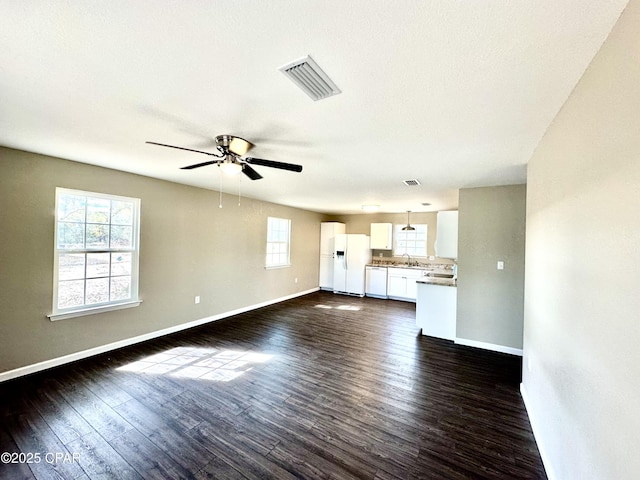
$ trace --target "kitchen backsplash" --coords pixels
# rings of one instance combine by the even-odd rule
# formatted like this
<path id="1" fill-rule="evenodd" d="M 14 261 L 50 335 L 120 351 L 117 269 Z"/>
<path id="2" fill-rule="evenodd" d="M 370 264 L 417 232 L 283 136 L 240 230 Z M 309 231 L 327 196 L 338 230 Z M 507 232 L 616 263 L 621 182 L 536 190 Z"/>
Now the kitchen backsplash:
<path id="1" fill-rule="evenodd" d="M 420 259 L 414 260 L 412 257 L 410 266 L 418 266 L 430 270 L 438 271 L 439 270 L 445 271 L 449 273 L 453 270 L 454 264 L 452 263 L 445 263 L 447 259 L 438 259 L 439 261 L 431 261 Z M 407 266 L 407 257 L 373 257 L 371 261 L 371 265 L 392 266 Z"/>

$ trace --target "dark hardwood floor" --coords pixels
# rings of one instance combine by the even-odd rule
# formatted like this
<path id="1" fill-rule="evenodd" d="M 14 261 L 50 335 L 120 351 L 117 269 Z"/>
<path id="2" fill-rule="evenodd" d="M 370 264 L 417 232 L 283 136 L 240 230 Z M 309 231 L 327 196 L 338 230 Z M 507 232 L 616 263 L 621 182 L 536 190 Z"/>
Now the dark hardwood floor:
<path id="1" fill-rule="evenodd" d="M 519 392 L 521 360 L 517 357 L 478 350 L 419 335 L 414 319 L 415 304 L 394 301 L 349 297 L 319 292 L 183 332 L 0 384 L 0 450 L 19 463 L 0 463 L 1 479 L 134 479 L 210 478 L 251 479 L 329 478 L 334 479 L 509 479 L 546 478 Z"/>

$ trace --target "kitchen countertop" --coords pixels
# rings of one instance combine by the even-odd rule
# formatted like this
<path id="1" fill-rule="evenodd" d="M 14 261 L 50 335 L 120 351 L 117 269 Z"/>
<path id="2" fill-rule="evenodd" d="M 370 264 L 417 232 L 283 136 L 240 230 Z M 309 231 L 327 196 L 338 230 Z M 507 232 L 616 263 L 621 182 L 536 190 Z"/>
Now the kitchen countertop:
<path id="1" fill-rule="evenodd" d="M 452 279 L 447 278 L 429 277 L 423 277 L 416 280 L 416 284 L 424 284 L 441 286 L 452 287 L 457 287 L 456 281 Z"/>
<path id="2" fill-rule="evenodd" d="M 414 264 L 408 265 L 405 263 L 369 263 L 365 265 L 368 267 L 399 268 L 416 269 L 424 270 L 437 271 L 442 271 L 451 270 L 451 265 L 447 264 Z"/>
<path id="3" fill-rule="evenodd" d="M 425 270 L 429 271 L 429 274 L 416 279 L 416 283 L 442 286 L 455 287 L 457 286 L 457 282 L 452 278 L 442 275 L 451 275 L 452 270 L 450 264 L 437 264 L 415 265 L 409 265 L 398 263 L 385 263 L 377 262 L 368 264 L 365 266 L 370 267 L 395 268 L 417 270 Z"/>

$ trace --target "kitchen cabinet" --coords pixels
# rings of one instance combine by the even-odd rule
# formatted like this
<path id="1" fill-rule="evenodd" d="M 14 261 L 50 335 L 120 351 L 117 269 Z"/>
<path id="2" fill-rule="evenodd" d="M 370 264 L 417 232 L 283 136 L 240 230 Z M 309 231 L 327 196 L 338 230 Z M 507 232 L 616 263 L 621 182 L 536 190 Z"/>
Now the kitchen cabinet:
<path id="1" fill-rule="evenodd" d="M 419 282 L 417 285 L 418 290 L 416 308 L 416 325 L 421 328 L 421 334 L 449 340 L 455 340 L 456 332 L 457 290 L 456 286 L 432 284 Z"/>
<path id="2" fill-rule="evenodd" d="M 334 255 L 335 257 L 334 246 L 336 235 L 345 233 L 346 227 L 344 223 L 336 222 L 322 222 L 321 225 L 319 278 L 319 287 L 324 290 L 333 290 L 334 276 Z"/>
<path id="3" fill-rule="evenodd" d="M 458 241 L 458 211 L 441 211 L 437 213 L 437 229 L 435 247 L 436 256 L 440 258 L 457 259 Z"/>
<path id="4" fill-rule="evenodd" d="M 389 298 L 401 300 L 416 301 L 417 297 L 417 291 L 416 280 L 420 279 L 427 272 L 420 269 L 410 268 L 405 268 L 389 267 L 387 275 L 387 295 Z"/>
<path id="5" fill-rule="evenodd" d="M 334 240 L 336 235 L 345 233 L 346 227 L 344 223 L 338 222 L 322 222 L 321 225 L 320 252 L 321 255 L 333 255 L 334 251 Z"/>
<path id="6" fill-rule="evenodd" d="M 378 250 L 392 250 L 392 232 L 393 228 L 391 223 L 370 223 L 370 248 Z"/>
<path id="7" fill-rule="evenodd" d="M 365 295 L 380 298 L 387 298 L 387 267 L 377 266 L 366 266 Z"/>

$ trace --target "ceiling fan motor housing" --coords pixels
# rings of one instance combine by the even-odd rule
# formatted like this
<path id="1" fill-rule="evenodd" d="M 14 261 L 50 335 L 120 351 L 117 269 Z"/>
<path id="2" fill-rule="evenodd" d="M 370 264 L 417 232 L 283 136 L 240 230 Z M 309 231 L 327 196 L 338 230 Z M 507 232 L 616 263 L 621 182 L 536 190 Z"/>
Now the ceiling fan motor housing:
<path id="1" fill-rule="evenodd" d="M 239 156 L 243 156 L 255 146 L 252 143 L 242 138 L 230 135 L 220 135 L 215 138 L 216 144 L 223 153 L 230 153 Z"/>

